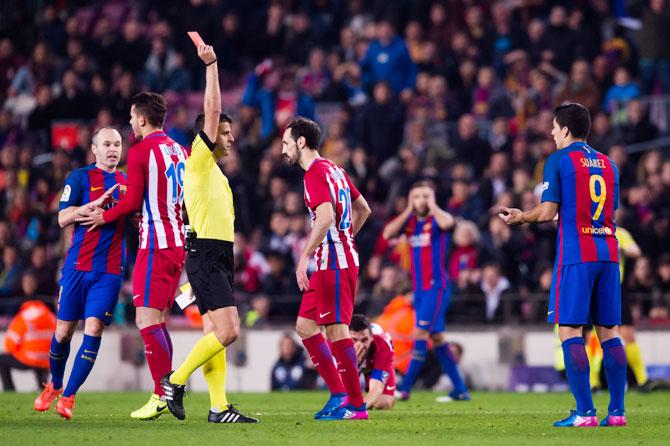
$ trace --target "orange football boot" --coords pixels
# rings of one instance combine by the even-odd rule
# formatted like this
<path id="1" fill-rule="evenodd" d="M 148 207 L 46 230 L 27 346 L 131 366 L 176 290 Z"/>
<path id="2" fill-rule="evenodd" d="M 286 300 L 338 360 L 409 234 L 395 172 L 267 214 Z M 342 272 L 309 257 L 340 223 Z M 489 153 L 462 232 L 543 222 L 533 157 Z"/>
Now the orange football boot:
<path id="1" fill-rule="evenodd" d="M 63 391 L 62 389 L 56 390 L 53 387 L 53 383 L 48 384 L 44 385 L 44 390 L 40 394 L 34 401 L 34 410 L 44 412 L 49 410 L 53 402 L 61 395 Z"/>
<path id="2" fill-rule="evenodd" d="M 60 397 L 56 405 L 56 409 L 57 413 L 67 420 L 71 419 L 73 414 L 72 411 L 74 407 L 75 403 L 75 395 L 68 397 Z"/>

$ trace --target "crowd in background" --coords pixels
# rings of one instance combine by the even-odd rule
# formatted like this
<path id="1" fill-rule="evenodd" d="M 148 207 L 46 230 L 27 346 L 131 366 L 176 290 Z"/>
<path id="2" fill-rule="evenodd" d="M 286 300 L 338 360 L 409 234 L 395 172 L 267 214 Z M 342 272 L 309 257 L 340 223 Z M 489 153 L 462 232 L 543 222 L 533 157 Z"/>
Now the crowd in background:
<path id="1" fill-rule="evenodd" d="M 252 2 L 235 0 L 143 1 L 116 0 L 103 2 L 6 2 L 0 10 L 0 312 L 11 316 L 23 298 L 58 296 L 58 271 L 71 233 L 58 229 L 56 214 L 64 179 L 71 170 L 93 161 L 89 147 L 93 128 L 112 125 L 122 129 L 125 149 L 135 142 L 128 125 L 130 98 L 141 89 L 165 93 L 170 105 L 166 130 L 179 143 L 190 146 L 193 119 L 201 108 L 205 73 L 185 32 L 197 29 L 218 55 L 225 110 L 234 116 L 235 150 L 221 164 L 234 192 L 236 215 L 236 284 L 249 327 L 293 320 L 300 296 L 294 276 L 295 261 L 305 243 L 309 225 L 303 201 L 301 170 L 282 164 L 280 130 L 296 114 L 316 119 L 325 130 L 321 153 L 344 168 L 374 209 L 372 217 L 357 238 L 362 264 L 357 308 L 372 317 L 379 315 L 393 298 L 409 291 L 407 247 L 403 240 L 384 240 L 381 233 L 384 223 L 405 208 L 408 188 L 417 179 L 430 178 L 436 183 L 438 204 L 459 218 L 446 262 L 456 296 L 448 318 L 456 323 L 542 322 L 555 252 L 556 224 L 510 228 L 497 217 L 498 205 L 529 209 L 537 204 L 544 160 L 556 149 L 550 135 L 553 108 L 564 101 L 577 101 L 591 109 L 593 124 L 589 144 L 610 156 L 620 169 L 621 204 L 617 222 L 631 232 L 643 255 L 627 261 L 623 290 L 632 295 L 637 319 L 667 320 L 670 312 L 670 162 L 666 145 L 652 150 L 631 151 L 668 134 L 668 116 L 655 120 L 649 104 L 670 103 L 670 5 L 668 1 L 543 0 L 481 1 L 292 0 Z M 115 320 L 131 320 L 130 285 L 126 283 Z M 129 279 L 137 236 L 129 233 Z"/>

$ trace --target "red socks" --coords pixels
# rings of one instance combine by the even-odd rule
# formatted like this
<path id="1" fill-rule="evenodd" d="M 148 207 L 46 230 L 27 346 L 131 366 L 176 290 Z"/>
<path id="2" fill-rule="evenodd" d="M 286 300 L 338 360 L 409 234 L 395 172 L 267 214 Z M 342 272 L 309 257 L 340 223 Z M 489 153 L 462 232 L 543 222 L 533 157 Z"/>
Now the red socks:
<path id="1" fill-rule="evenodd" d="M 329 346 L 322 334 L 319 333 L 309 338 L 303 339 L 302 341 L 316 369 L 326 383 L 332 395 L 336 394 L 347 393 L 344 385 L 336 367 L 334 359 Z"/>
<path id="2" fill-rule="evenodd" d="M 140 333 L 144 341 L 146 358 L 154 383 L 154 392 L 160 396 L 164 395 L 160 382 L 161 378 L 171 371 L 171 347 L 165 335 L 164 328 L 161 323 L 140 329 Z"/>
<path id="3" fill-rule="evenodd" d="M 352 338 L 346 338 L 331 343 L 333 354 L 337 361 L 338 371 L 340 375 L 348 396 L 348 403 L 356 407 L 362 406 L 364 402 L 360 385 L 357 356 L 355 350 Z"/>

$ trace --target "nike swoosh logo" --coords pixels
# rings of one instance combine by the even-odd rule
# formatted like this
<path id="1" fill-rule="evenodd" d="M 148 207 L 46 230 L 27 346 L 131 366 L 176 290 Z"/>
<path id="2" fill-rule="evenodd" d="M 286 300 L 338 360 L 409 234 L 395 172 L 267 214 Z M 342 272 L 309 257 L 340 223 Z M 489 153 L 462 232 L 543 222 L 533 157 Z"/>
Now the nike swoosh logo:
<path id="1" fill-rule="evenodd" d="M 554 313 L 554 311 L 550 311 L 546 314 L 548 315 L 552 315 L 550 314 Z"/>
<path id="2" fill-rule="evenodd" d="M 97 352 L 85 349 L 84 348 L 84 353 L 96 354 Z"/>
<path id="3" fill-rule="evenodd" d="M 142 294 L 137 294 L 133 296 L 133 299 L 137 298 Z"/>
<path id="4" fill-rule="evenodd" d="M 330 311 L 322 314 L 320 313 L 319 317 L 322 318 L 323 318 L 332 312 Z"/>
<path id="5" fill-rule="evenodd" d="M 95 191 L 99 190 L 103 188 L 102 186 L 98 187 L 91 187 L 90 189 L 91 191 Z"/>
<path id="6" fill-rule="evenodd" d="M 397 387 L 395 386 L 387 386 L 386 389 L 387 391 L 391 391 L 395 389 Z"/>
<path id="7" fill-rule="evenodd" d="M 105 312 L 105 316 L 109 317 L 113 316 L 113 314 L 109 312 Z"/>

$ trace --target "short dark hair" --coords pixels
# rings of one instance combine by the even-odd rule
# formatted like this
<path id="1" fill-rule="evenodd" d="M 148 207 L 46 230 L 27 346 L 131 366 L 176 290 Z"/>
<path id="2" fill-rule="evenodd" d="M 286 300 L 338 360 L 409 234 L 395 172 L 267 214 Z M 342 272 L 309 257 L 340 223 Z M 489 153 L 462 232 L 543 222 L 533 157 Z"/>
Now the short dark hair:
<path id="1" fill-rule="evenodd" d="M 579 103 L 566 103 L 557 107 L 554 111 L 554 116 L 559 127 L 563 128 L 567 127 L 570 133 L 574 138 L 581 139 L 586 139 L 588 135 L 591 125 L 591 118 L 588 109 Z"/>
<path id="2" fill-rule="evenodd" d="M 167 112 L 167 106 L 165 98 L 160 94 L 148 92 L 142 92 L 135 95 L 131 100 L 131 106 L 135 106 L 136 113 L 146 118 L 149 124 L 154 127 L 158 127 L 162 128 L 164 124 Z"/>
<path id="3" fill-rule="evenodd" d="M 195 121 L 194 128 L 195 132 L 201 131 L 204 127 L 204 123 L 205 115 L 201 113 L 197 117 Z M 219 124 L 226 122 L 232 125 L 233 121 L 232 117 L 225 113 L 221 113 L 219 116 Z"/>
<path id="4" fill-rule="evenodd" d="M 321 131 L 317 123 L 309 119 L 302 117 L 298 117 L 291 122 L 286 129 L 290 129 L 292 138 L 296 141 L 301 137 L 305 138 L 307 147 L 314 150 L 317 150 L 320 144 L 321 138 Z"/>
<path id="5" fill-rule="evenodd" d="M 365 315 L 361 314 L 353 314 L 349 328 L 354 331 L 358 332 L 363 331 L 366 329 L 371 329 L 371 324 Z"/>
<path id="6" fill-rule="evenodd" d="M 427 187 L 433 190 L 435 190 L 435 186 L 433 181 L 428 179 L 421 179 L 416 181 L 411 185 L 410 190 L 410 191 L 420 187 Z"/>

